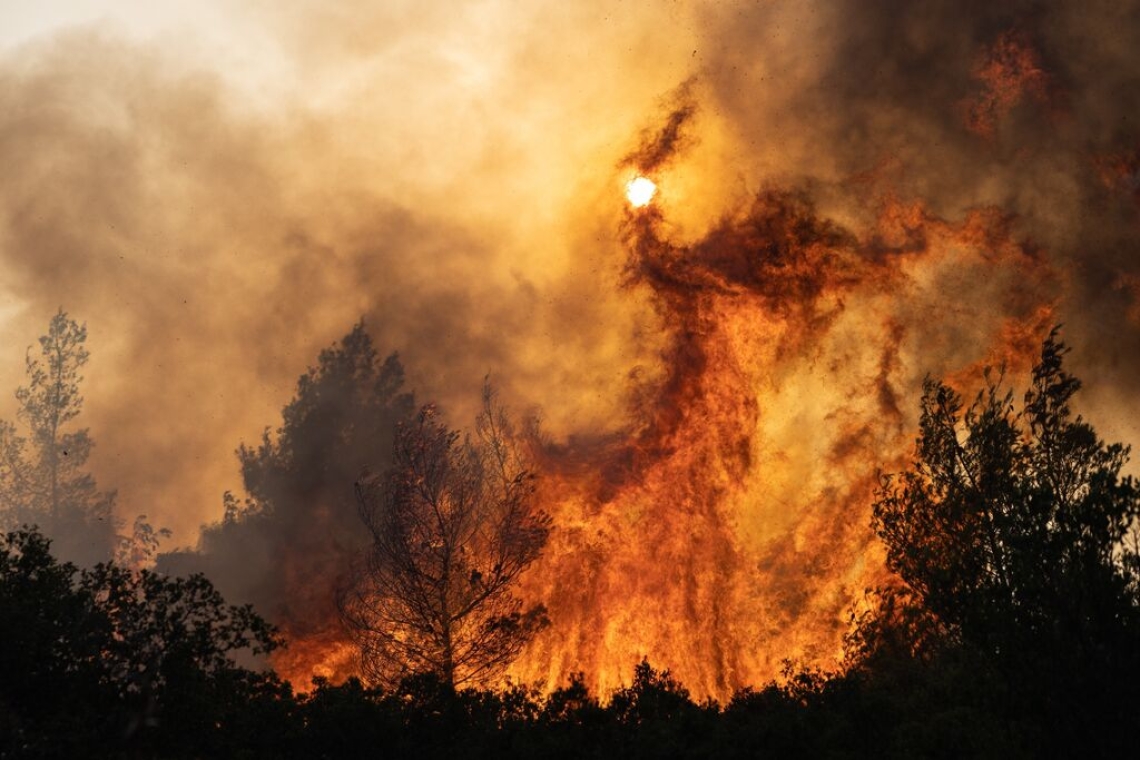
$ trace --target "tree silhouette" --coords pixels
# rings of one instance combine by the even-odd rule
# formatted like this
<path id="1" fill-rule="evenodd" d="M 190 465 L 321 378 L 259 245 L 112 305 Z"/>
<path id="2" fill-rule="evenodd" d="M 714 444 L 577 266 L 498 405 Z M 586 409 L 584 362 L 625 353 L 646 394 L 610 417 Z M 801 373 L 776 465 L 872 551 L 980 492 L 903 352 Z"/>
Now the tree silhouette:
<path id="1" fill-rule="evenodd" d="M 171 536 L 173 532 L 166 528 L 156 529 L 147 519 L 147 515 L 136 515 L 130 534 L 119 536 L 113 559 L 119 565 L 136 570 L 140 570 L 152 565 L 157 556 L 159 547 L 162 540 Z"/>
<path id="2" fill-rule="evenodd" d="M 874 527 L 886 544 L 888 562 L 955 642 L 976 652 L 1008 682 L 1016 709 L 1031 711 L 1058 732 L 1102 742 L 1121 736 L 1119 723 L 1136 708 L 1140 622 L 1135 546 L 1126 541 L 1140 517 L 1140 489 L 1131 477 L 1120 475 L 1130 450 L 1121 444 L 1106 445 L 1087 422 L 1072 413 L 1070 403 L 1081 384 L 1061 368 L 1066 350 L 1054 331 L 1047 337 L 1020 410 L 1015 407 L 1013 394 L 991 380 L 964 412 L 961 396 L 941 382 L 925 382 L 915 462 L 906 472 L 885 479 L 874 508 Z"/>
<path id="3" fill-rule="evenodd" d="M 357 323 L 342 339 L 320 352 L 316 364 L 298 379 L 295 395 L 283 409 L 282 422 L 274 432 L 266 429 L 257 445 L 241 445 L 237 451 L 246 498 L 224 495 L 224 519 L 203 529 L 198 552 L 166 553 L 159 558 L 158 568 L 174 572 L 202 571 L 217 582 L 228 598 L 253 603 L 291 638 L 316 638 L 342 642 L 347 635 L 339 623 L 335 589 L 347 583 L 352 558 L 368 544 L 368 536 L 360 522 L 353 485 L 365 467 L 385 467 L 390 460 L 395 427 L 414 413 L 413 396 L 404 389 L 404 370 L 396 354 L 379 355 L 362 321 Z M 290 659 L 291 651 L 278 652 L 278 666 Z"/>
<path id="4" fill-rule="evenodd" d="M 362 321 L 357 323 L 338 343 L 320 353 L 317 364 L 298 379 L 296 395 L 282 411 L 283 423 L 274 437 L 266 430 L 257 446 L 240 445 L 238 451 L 243 481 L 256 509 L 274 511 L 280 519 L 307 523 L 314 504 L 335 513 L 333 521 L 341 528 L 348 524 L 355 533 L 358 526 L 351 485 L 364 467 L 387 461 L 396 424 L 410 417 L 414 409 L 412 395 L 403 390 L 404 370 L 396 353 L 381 359 Z"/>
<path id="5" fill-rule="evenodd" d="M 86 327 L 73 320 L 61 309 L 51 320 L 47 333 L 40 338 L 38 355 L 29 347 L 26 357 L 27 384 L 15 391 L 19 405 L 17 417 L 28 433 L 21 437 L 16 425 L 0 420 L 0 520 L 8 529 L 24 523 L 40 525 L 56 542 L 57 551 L 65 558 L 86 564 L 108 558 L 116 543 L 113 511 L 115 492 L 100 492 L 92 475 L 83 469 L 94 445 L 87 430 L 68 427 L 82 411 L 81 372 L 88 360 Z"/>
<path id="6" fill-rule="evenodd" d="M 385 476 L 364 478 L 357 486 L 361 516 L 373 539 L 342 599 L 342 614 L 361 644 L 365 672 L 380 684 L 393 685 L 409 674 L 435 674 L 450 690 L 462 685 L 486 683 L 499 674 L 547 619 L 541 604 L 526 609 L 512 593 L 513 582 L 538 557 L 549 533 L 550 518 L 535 505 L 533 477 L 515 443 L 511 426 L 489 386 L 484 385 L 483 410 L 477 418 L 475 436 L 461 441 L 460 434 L 442 424 L 434 407 L 425 406 L 415 419 L 397 429 L 393 467 Z"/>
<path id="7" fill-rule="evenodd" d="M 238 712 L 254 707 L 263 694 L 274 700 L 286 694 L 272 677 L 239 667 L 234 656 L 242 650 L 264 652 L 278 646 L 274 631 L 248 607 L 229 606 L 202 575 L 174 579 L 146 570 L 134 571 L 104 562 L 84 571 L 51 556 L 49 539 L 32 529 L 0 534 L 0 712 L 0 728 L 7 718 L 9 731 L 0 731 L 0 756 L 43 757 L 216 756 L 229 754 L 210 742 L 241 738 L 226 728 Z"/>

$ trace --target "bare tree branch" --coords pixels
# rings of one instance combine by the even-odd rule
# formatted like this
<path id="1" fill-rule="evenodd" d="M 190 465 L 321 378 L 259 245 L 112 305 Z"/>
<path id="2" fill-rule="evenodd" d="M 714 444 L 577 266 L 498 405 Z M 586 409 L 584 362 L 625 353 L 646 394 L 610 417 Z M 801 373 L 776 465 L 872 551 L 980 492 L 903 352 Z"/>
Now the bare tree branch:
<path id="1" fill-rule="evenodd" d="M 358 563 L 351 587 L 341 595 L 341 613 L 360 643 L 365 672 L 373 681 L 391 686 L 410 673 L 434 673 L 452 687 L 485 683 L 502 672 L 547 620 L 542 604 L 525 609 L 511 589 L 521 573 L 538 557 L 549 535 L 550 518 L 535 505 L 534 477 L 517 442 L 513 428 L 489 383 L 484 384 L 482 411 L 476 421 L 475 435 L 464 438 L 441 423 L 436 408 L 426 405 L 414 420 L 398 429 L 394 447 L 394 465 L 386 475 L 365 477 L 355 486 L 362 518 L 374 541 Z"/>

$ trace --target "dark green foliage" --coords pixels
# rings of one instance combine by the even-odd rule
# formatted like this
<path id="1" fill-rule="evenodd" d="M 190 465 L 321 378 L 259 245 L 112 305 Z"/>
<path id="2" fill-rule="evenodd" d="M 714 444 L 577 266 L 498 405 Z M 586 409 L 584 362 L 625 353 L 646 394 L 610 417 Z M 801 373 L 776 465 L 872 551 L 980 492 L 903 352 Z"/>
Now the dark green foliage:
<path id="1" fill-rule="evenodd" d="M 282 424 L 274 437 L 267 430 L 257 447 L 242 445 L 238 450 L 244 486 L 257 509 L 273 511 L 280 519 L 301 519 L 293 502 L 328 504 L 338 502 L 347 505 L 346 518 L 355 520 L 355 504 L 352 486 L 363 468 L 389 461 L 395 425 L 410 416 L 413 408 L 411 395 L 403 391 L 404 371 L 395 353 L 382 360 L 361 321 L 337 344 L 321 352 L 316 366 L 299 378 L 295 397 L 282 411 Z"/>
<path id="2" fill-rule="evenodd" d="M 73 565 L 57 563 L 49 551 L 49 541 L 38 532 L 20 531 L 0 536 L 0 717 L 0 727 L 0 751 L 11 753 L 20 751 L 32 756 L 46 753 L 46 746 L 71 746 L 76 726 L 99 722 L 98 710 L 106 692 L 100 677 L 100 622 L 89 594 L 76 592 L 74 580 L 77 570 Z"/>
<path id="3" fill-rule="evenodd" d="M 615 744 L 621 747 L 624 755 L 631 757 L 699 757 L 708 754 L 718 708 L 714 702 L 699 706 L 693 702 L 687 689 L 671 676 L 669 670 L 657 671 L 644 659 L 635 667 L 632 685 L 617 690 L 612 696 L 607 711 L 614 724 Z"/>
<path id="4" fill-rule="evenodd" d="M 1127 541 L 1140 516 L 1140 490 L 1131 478 L 1120 475 L 1129 450 L 1120 444 L 1106 445 L 1069 405 L 1081 384 L 1061 368 L 1066 350 L 1054 332 L 1047 338 L 1020 411 L 998 382 L 990 382 L 967 409 L 958 394 L 940 382 L 926 382 L 916 460 L 908 471 L 886 480 L 875 507 L 875 527 L 886 544 L 889 564 L 914 591 L 913 604 L 930 615 L 940 630 L 934 637 L 945 651 L 925 668 L 941 676 L 954 673 L 948 657 L 971 660 L 971 671 L 989 685 L 985 694 L 957 693 L 962 708 L 999 715 L 1008 725 L 1025 725 L 1028 747 L 1040 753 L 1068 748 L 1082 755 L 1114 756 L 1133 743 L 1129 729 L 1140 707 L 1140 600 L 1137 595 L 1136 547 Z M 898 625 L 889 620 L 879 633 L 863 639 L 865 645 Z M 870 670 L 882 669 L 881 657 L 868 662 Z"/>
<path id="5" fill-rule="evenodd" d="M 391 691 L 364 688 L 356 679 L 337 687 L 320 681 L 313 693 L 300 700 L 297 715 L 301 719 L 297 757 L 376 757 L 461 759 L 509 757 L 516 758 L 713 757 L 715 748 L 709 743 L 718 718 L 715 705 L 696 706 L 681 685 L 643 662 L 636 670 L 634 684 L 614 694 L 604 707 L 591 695 L 579 676 L 544 699 L 534 690 L 516 684 L 500 690 L 454 689 L 435 674 L 412 675 Z"/>
<path id="6" fill-rule="evenodd" d="M 1107 447 L 1080 417 L 1072 419 L 1068 403 L 1080 384 L 1060 368 L 1064 348 L 1052 334 L 1046 342 L 1021 412 L 1015 410 L 1011 395 L 992 382 L 964 412 L 960 396 L 943 384 L 927 381 L 924 393 L 918 455 L 912 469 L 888 481 L 875 508 L 875 526 L 887 545 L 889 565 L 919 594 L 925 606 L 959 634 L 989 651 L 1009 650 L 1017 643 L 1007 638 L 1030 634 L 1048 636 L 1060 625 L 1076 636 L 1112 635 L 1107 629 L 1135 616 L 1133 561 L 1122 541 L 1140 516 L 1140 492 L 1131 478 L 1119 475 L 1129 451 L 1118 443 Z"/>
<path id="7" fill-rule="evenodd" d="M 1128 449 L 1104 444 L 1068 406 L 1079 384 L 1060 369 L 1064 350 L 1054 335 L 1048 339 L 1021 407 L 993 382 L 967 407 L 945 384 L 927 383 L 916 460 L 909 470 L 884 482 L 874 519 L 900 583 L 870 594 L 866 611 L 853 616 L 845 671 L 831 674 L 788 666 L 781 681 L 739 692 L 726 706 L 695 703 L 683 684 L 644 660 L 633 668 L 631 684 L 601 698 L 590 693 L 581 674 L 548 695 L 519 684 L 496 690 L 461 688 L 430 669 L 378 690 L 353 679 L 339 685 L 318 679 L 310 693 L 297 696 L 274 676 L 238 667 L 234 654 L 273 648 L 273 631 L 247 607 L 229 607 L 202 577 L 175 579 L 103 564 L 85 572 L 52 558 L 46 538 L 28 529 L 0 539 L 0 757 L 311 758 L 622 758 L 968 758 L 1129 757 L 1135 754 L 1134 722 L 1140 711 L 1140 636 L 1135 528 L 1139 498 L 1134 481 L 1121 475 Z M 450 431 L 440 428 L 444 448 L 458 446 Z"/>
<path id="8" fill-rule="evenodd" d="M 352 558 L 367 542 L 368 534 L 360 522 L 353 485 L 365 469 L 384 468 L 391 459 L 394 428 L 413 411 L 412 396 L 403 390 L 404 370 L 396 354 L 384 358 L 377 352 L 363 323 L 358 323 L 340 341 L 321 352 L 315 365 L 299 378 L 294 398 L 284 407 L 281 424 L 274 433 L 266 430 L 257 446 L 243 445 L 237 450 L 246 497 L 224 494 L 224 519 L 203 529 L 197 551 L 161 555 L 157 566 L 172 573 L 204 572 L 218 583 L 228 598 L 255 603 L 260 611 L 295 636 L 341 637 L 334 591 L 346 583 Z"/>
<path id="9" fill-rule="evenodd" d="M 203 576 L 174 580 L 146 571 L 136 572 L 104 563 L 82 572 L 51 557 L 48 540 L 35 531 L 23 530 L 0 536 L 0 698 L 1 752 L 28 756 L 110 756 L 129 751 L 155 752 L 168 757 L 198 756 L 213 746 L 220 750 L 238 736 L 236 727 L 256 714 L 260 704 L 277 701 L 289 692 L 273 678 L 238 667 L 233 658 L 240 650 L 266 651 L 277 645 L 272 629 L 247 607 L 229 607 Z"/>
<path id="10" fill-rule="evenodd" d="M 643 659 L 635 668 L 633 685 L 616 690 L 611 700 L 611 708 L 620 722 L 636 725 L 680 718 L 693 706 L 688 690 L 675 680 L 667 670 L 662 672 L 655 671 L 647 660 Z"/>

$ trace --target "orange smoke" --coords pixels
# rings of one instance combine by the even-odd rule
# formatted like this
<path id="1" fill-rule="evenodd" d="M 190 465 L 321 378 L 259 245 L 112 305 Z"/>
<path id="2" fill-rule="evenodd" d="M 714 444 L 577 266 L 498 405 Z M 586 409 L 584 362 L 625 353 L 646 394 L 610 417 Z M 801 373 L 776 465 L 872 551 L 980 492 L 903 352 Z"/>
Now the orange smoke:
<path id="1" fill-rule="evenodd" d="M 1015 31 L 1007 31 L 980 56 L 972 75 L 981 85 L 981 92 L 964 103 L 966 127 L 983 138 L 993 138 L 999 123 L 1019 102 L 1028 97 L 1042 103 L 1048 99 L 1049 79 L 1042 66 L 1037 52 L 1025 34 Z"/>
<path id="2" fill-rule="evenodd" d="M 1130 149 L 1098 157 L 1094 162 L 1102 183 L 1109 189 L 1128 197 L 1140 208 L 1140 147 L 1134 147 Z"/>

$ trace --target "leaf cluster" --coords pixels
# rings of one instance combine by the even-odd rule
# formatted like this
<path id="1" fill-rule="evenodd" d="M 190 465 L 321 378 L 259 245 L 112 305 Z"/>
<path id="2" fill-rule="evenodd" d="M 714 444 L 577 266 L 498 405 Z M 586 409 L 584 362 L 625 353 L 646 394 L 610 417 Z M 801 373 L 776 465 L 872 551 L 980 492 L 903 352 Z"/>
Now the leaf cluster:
<path id="1" fill-rule="evenodd" d="M 227 702 L 245 707 L 252 693 L 273 685 L 273 680 L 238 667 L 235 657 L 242 652 L 267 652 L 279 645 L 274 630 L 248 607 L 228 606 L 205 577 L 168 578 L 150 571 L 135 571 L 107 563 L 80 571 L 74 565 L 57 561 L 50 553 L 50 541 L 31 528 L 0 535 L 0 717 L 0 752 L 15 752 L 23 756 L 51 755 L 71 746 L 75 757 L 89 754 L 91 742 L 106 748 L 198 746 L 197 734 L 216 725 Z"/>

